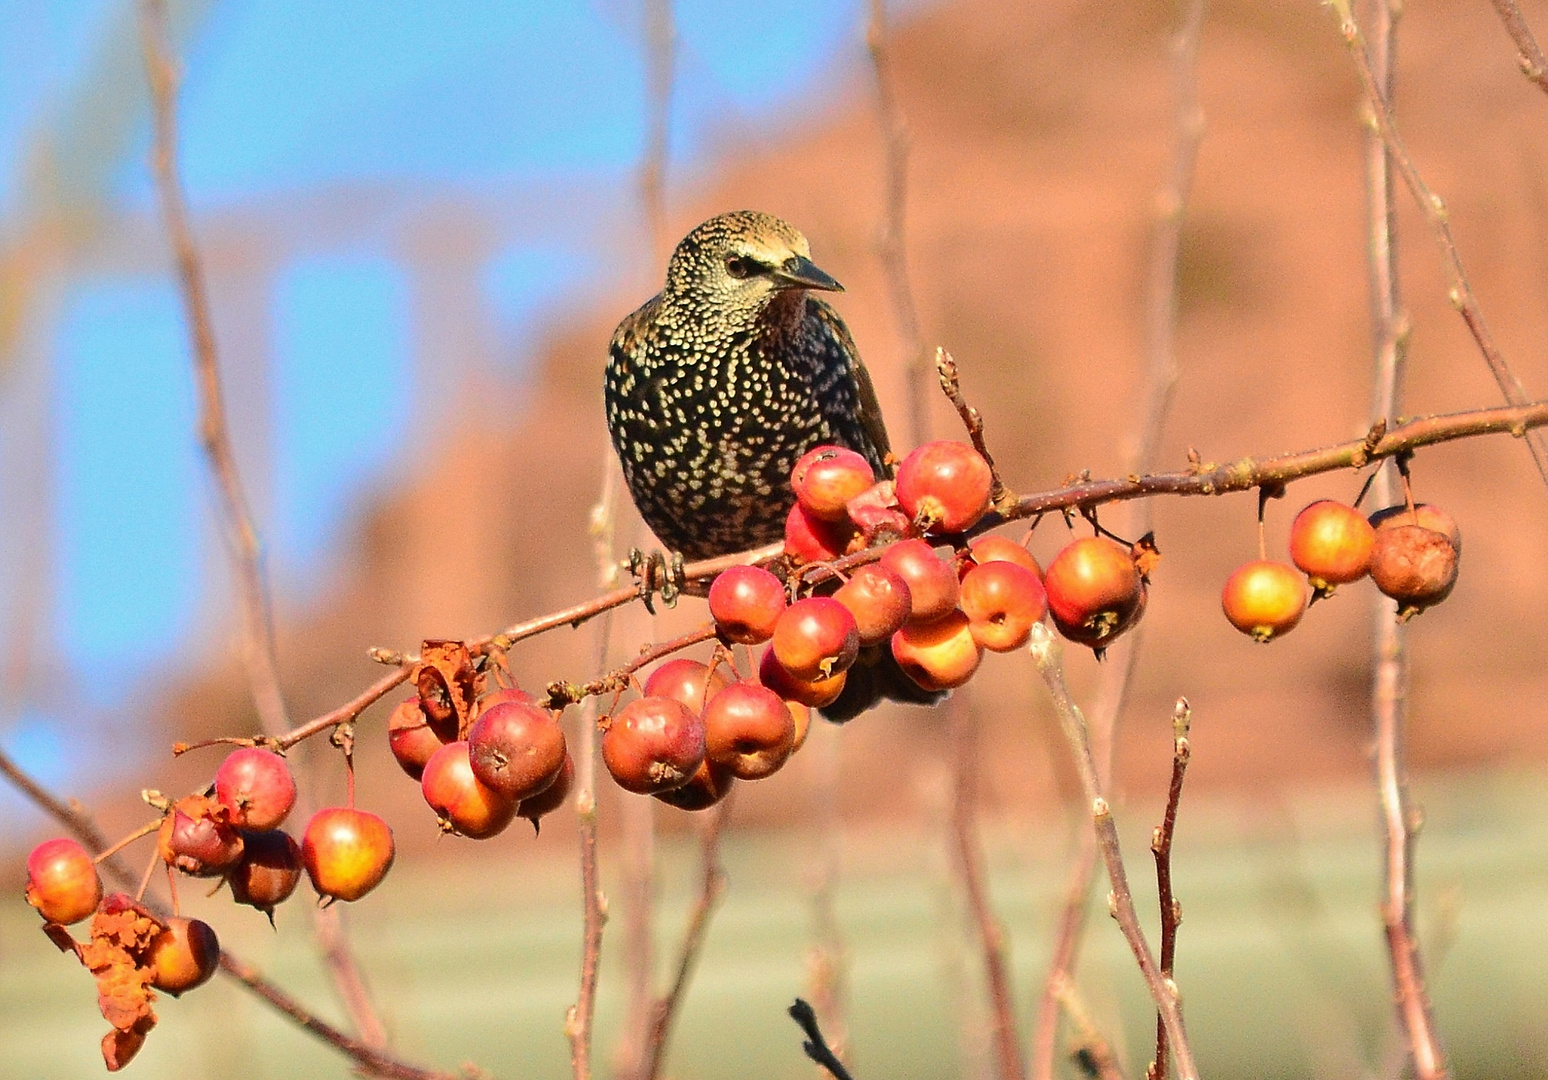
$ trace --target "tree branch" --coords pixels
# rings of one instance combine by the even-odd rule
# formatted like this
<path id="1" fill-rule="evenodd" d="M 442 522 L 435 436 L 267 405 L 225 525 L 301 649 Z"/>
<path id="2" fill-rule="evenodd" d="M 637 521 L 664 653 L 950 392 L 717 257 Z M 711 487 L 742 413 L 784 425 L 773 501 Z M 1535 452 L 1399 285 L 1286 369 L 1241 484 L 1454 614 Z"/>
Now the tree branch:
<path id="1" fill-rule="evenodd" d="M 1548 93 L 1548 62 L 1514 0 L 1491 0 L 1518 52 L 1519 66 L 1524 75 L 1546 93 Z"/>
<path id="2" fill-rule="evenodd" d="M 1175 898 L 1172 885 L 1171 850 L 1184 778 L 1191 755 L 1189 732 L 1191 714 L 1187 700 L 1179 697 L 1174 712 L 1174 757 L 1168 799 L 1162 823 L 1154 829 L 1151 846 L 1156 866 L 1161 927 L 1161 945 L 1160 962 L 1162 978 L 1173 981 L 1177 931 L 1182 918 L 1181 905 Z M 1166 1080 L 1169 1062 L 1168 1035 L 1165 1023 L 1158 1014 L 1155 1055 L 1147 1074 L 1148 1080 Z"/>
<path id="3" fill-rule="evenodd" d="M 1449 287 L 1449 299 L 1463 318 L 1506 401 L 1520 406 L 1530 400 L 1523 386 L 1507 362 L 1484 321 L 1460 259 L 1444 202 L 1427 187 L 1399 136 L 1391 110 L 1363 36 L 1353 16 L 1349 0 L 1329 0 L 1339 17 L 1341 33 L 1352 55 L 1370 107 L 1370 120 L 1381 136 L 1391 160 L 1424 215 L 1439 248 Z M 1548 446 L 1538 434 L 1530 434 L 1526 440 L 1540 475 L 1548 484 Z"/>

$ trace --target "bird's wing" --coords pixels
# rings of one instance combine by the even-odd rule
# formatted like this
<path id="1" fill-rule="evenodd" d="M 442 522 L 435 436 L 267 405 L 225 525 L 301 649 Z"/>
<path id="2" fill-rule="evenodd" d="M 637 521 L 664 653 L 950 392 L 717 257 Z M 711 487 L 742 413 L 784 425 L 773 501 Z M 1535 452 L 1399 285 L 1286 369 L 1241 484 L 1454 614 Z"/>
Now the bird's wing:
<path id="1" fill-rule="evenodd" d="M 858 418 L 881 463 L 886 467 L 886 460 L 891 451 L 890 441 L 872 380 L 847 327 L 834 309 L 820 298 L 811 297 L 812 305 L 818 317 L 840 344 L 856 386 Z"/>
<path id="2" fill-rule="evenodd" d="M 660 305 L 660 296 L 658 295 L 624 318 L 616 328 L 609 345 L 609 350 L 614 362 L 628 364 L 640 353 L 642 333 L 654 321 L 656 312 Z"/>

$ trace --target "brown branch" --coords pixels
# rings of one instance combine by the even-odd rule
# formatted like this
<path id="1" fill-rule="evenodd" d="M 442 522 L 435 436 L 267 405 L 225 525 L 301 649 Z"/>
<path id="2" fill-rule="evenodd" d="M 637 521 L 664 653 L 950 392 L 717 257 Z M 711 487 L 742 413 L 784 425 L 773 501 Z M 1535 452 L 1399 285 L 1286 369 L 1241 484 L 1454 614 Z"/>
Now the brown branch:
<path id="1" fill-rule="evenodd" d="M 936 350 L 935 365 L 941 389 L 958 413 L 974 447 L 990 468 L 992 482 L 991 503 L 995 509 L 1003 512 L 1014 505 L 1017 496 L 1006 488 L 985 441 L 982 418 L 978 410 L 965 400 L 960 387 L 960 377 L 955 360 L 943 347 Z"/>
<path id="2" fill-rule="evenodd" d="M 987 878 L 976 828 L 976 742 L 973 716 L 960 694 L 949 700 L 954 787 L 951 815 L 955 860 L 983 954 L 987 992 L 990 1004 L 992 1036 L 1000 1080 L 1020 1080 L 1026 1075 L 1017 1030 L 1005 935 L 988 896 Z"/>
<path id="3" fill-rule="evenodd" d="M 220 960 L 221 970 L 301 1026 L 353 1060 L 366 1075 L 414 1080 L 458 1080 L 454 1075 L 413 1065 L 350 1036 L 322 1020 L 276 985 L 261 976 L 253 968 L 222 947 Z M 111 852 L 106 838 L 88 812 L 75 799 L 67 803 L 49 792 L 0 749 L 0 773 L 19 791 L 90 850 L 104 853 L 98 864 L 122 891 L 137 892 L 139 874 Z M 153 911 L 161 911 L 153 902 L 147 902 Z"/>
<path id="4" fill-rule="evenodd" d="M 1548 94 L 1548 62 L 1514 0 L 1491 0 L 1518 52 L 1518 60 L 1521 72 L 1542 90 Z"/>
<path id="5" fill-rule="evenodd" d="M 1392 165 L 1397 169 L 1428 223 L 1441 254 L 1451 303 L 1459 311 L 1506 401 L 1518 406 L 1530 400 L 1523 386 L 1507 362 L 1484 321 L 1462 264 L 1449 221 L 1449 213 L 1443 201 L 1427 187 L 1399 136 L 1391 110 L 1363 36 L 1353 16 L 1349 0 L 1329 0 L 1340 18 L 1340 30 L 1352 55 L 1370 108 L 1370 119 L 1383 139 Z M 1526 440 L 1540 475 L 1548 484 L 1548 446 L 1538 434 L 1530 434 Z"/>
<path id="6" fill-rule="evenodd" d="M 907 173 L 910 139 L 907 123 L 901 108 L 888 31 L 886 0 L 870 0 L 866 38 L 876 83 L 878 120 L 883 132 L 885 172 L 884 216 L 878 239 L 878 252 L 884 269 L 892 311 L 906 357 L 904 375 L 910 443 L 917 446 L 927 440 L 930 430 L 928 361 L 907 263 L 906 246 Z"/>
<path id="7" fill-rule="evenodd" d="M 1174 756 L 1168 799 L 1162 823 L 1154 829 L 1151 846 L 1156 866 L 1161 927 L 1160 965 L 1163 979 L 1173 980 L 1177 930 L 1182 918 L 1181 906 L 1175 897 L 1172 885 L 1171 852 L 1183 782 L 1191 754 L 1189 735 L 1191 713 L 1186 699 L 1179 698 L 1174 711 Z M 1158 1015 L 1155 1054 L 1147 1074 L 1148 1080 L 1166 1080 L 1169 1065 L 1168 1034 L 1165 1024 Z"/>
<path id="8" fill-rule="evenodd" d="M 606 674 L 585 684 L 578 685 L 561 682 L 550 683 L 542 707 L 556 709 L 592 697 L 626 689 L 635 673 L 645 666 L 665 656 L 715 638 L 717 634 L 715 623 L 711 621 L 678 637 L 642 648 L 636 658 Z"/>
<path id="9" fill-rule="evenodd" d="M 1069 1016 L 1076 1028 L 1078 1037 L 1070 1055 L 1084 1074 L 1097 1080 L 1125 1080 L 1125 1074 L 1115 1053 L 1092 1021 L 1073 984 L 1066 978 L 1056 984 L 1055 991 L 1059 1005 Z"/>
<path id="10" fill-rule="evenodd" d="M 714 810 L 701 838 L 701 887 L 684 933 L 673 981 L 667 992 L 654 1001 L 651 1026 L 637 1077 L 641 1080 L 656 1080 L 664 1062 L 671 1025 L 680 1007 L 707 934 L 710 918 L 725 888 L 726 876 L 719 860 L 721 841 L 734 798 L 731 791 Z"/>
<path id="11" fill-rule="evenodd" d="M 1186 1034 L 1180 1008 L 1180 998 L 1174 982 L 1162 973 L 1139 923 L 1125 871 L 1118 834 L 1097 772 L 1085 719 L 1069 694 L 1061 661 L 1062 645 L 1045 621 L 1033 628 L 1031 653 L 1048 688 L 1074 757 L 1083 791 L 1091 811 L 1096 840 L 1110 879 L 1109 909 L 1129 945 L 1165 1025 L 1177 1063 L 1179 1080 L 1198 1080 L 1198 1073 Z"/>
<path id="12" fill-rule="evenodd" d="M 845 1057 L 848 1041 L 846 1010 L 847 952 L 837 916 L 835 900 L 842 869 L 839 799 L 843 778 L 841 755 L 843 726 L 829 724 L 804 753 L 815 754 L 814 807 L 807 821 L 818 833 L 818 842 L 811 846 L 817 863 L 811 892 L 814 941 L 808 952 L 808 978 L 812 1008 L 828 1027 L 830 1053 L 840 1060 Z"/>
<path id="13" fill-rule="evenodd" d="M 1383 849 L 1385 892 L 1381 906 L 1398 1015 L 1419 1080 L 1440 1080 L 1448 1073 L 1424 982 L 1423 967 L 1412 917 L 1414 835 L 1404 761 L 1405 702 L 1407 690 L 1406 633 L 1383 598 L 1373 604 L 1374 626 L 1371 712 L 1375 739 L 1375 779 L 1386 839 Z M 1368 133 L 1366 151 L 1366 183 L 1370 225 L 1368 244 L 1375 356 L 1373 417 L 1392 416 L 1401 405 L 1406 355 L 1408 321 L 1400 300 L 1389 146 L 1377 131 Z M 1383 0 L 1368 5 L 1370 88 L 1381 109 L 1390 112 L 1393 90 L 1396 12 Z M 1382 468 L 1374 478 L 1376 498 L 1385 506 L 1398 498 L 1392 470 Z"/>
<path id="14" fill-rule="evenodd" d="M 1154 469 L 1179 374 L 1175 343 L 1177 316 L 1177 272 L 1182 230 L 1205 121 L 1197 97 L 1197 57 L 1204 21 L 1204 0 L 1189 0 L 1180 26 L 1169 42 L 1174 109 L 1172 165 L 1158 198 L 1148 275 L 1146 320 L 1147 360 L 1140 435 L 1131 452 L 1130 471 L 1140 475 Z M 1073 988 L 1074 971 L 1085 926 L 1097 853 L 1094 833 L 1082 828 L 1077 854 L 1070 868 L 1050 962 L 1036 1013 L 1029 1070 L 1033 1080 L 1053 1080 L 1060 1012 Z M 1099 780 L 1105 786 L 1109 781 L 1115 732 L 1125 702 L 1145 632 L 1143 624 L 1118 644 L 1108 659 L 1091 719 L 1091 735 Z M 1121 1073 L 1105 1040 L 1088 1031 L 1081 1039 L 1099 1076 Z M 1133 515 L 1130 534 L 1143 535 L 1152 529 L 1152 503 L 1142 499 Z"/>
<path id="15" fill-rule="evenodd" d="M 803 1050 L 811 1060 L 826 1070 L 837 1080 L 853 1080 L 843 1062 L 831 1050 L 819 1026 L 815 1012 L 810 1004 L 799 997 L 786 1011 L 801 1027 L 807 1038 L 803 1045 Z"/>
<path id="16" fill-rule="evenodd" d="M 645 15 L 645 44 L 649 111 L 646 149 L 641 161 L 638 180 L 641 203 L 645 212 L 653 256 L 659 259 L 667 253 L 668 237 L 665 210 L 666 173 L 670 158 L 670 121 L 674 82 L 676 36 L 675 19 L 671 0 L 647 0 Z"/>
<path id="17" fill-rule="evenodd" d="M 262 549 L 233 452 L 228 431 L 206 280 L 190 224 L 178 167 L 175 93 L 178 78 L 166 44 L 166 15 L 163 0 L 142 0 L 141 33 L 154 117 L 152 169 L 176 265 L 190 338 L 200 404 L 199 429 L 201 445 L 219 495 L 220 514 L 230 549 L 244 626 L 244 658 L 251 690 L 264 730 L 278 736 L 289 726 L 278 676 L 271 610 L 264 574 Z"/>
<path id="18" fill-rule="evenodd" d="M 190 223 L 179 170 L 176 117 L 177 74 L 166 41 L 166 13 L 163 0 L 141 0 L 141 35 L 154 119 L 152 169 L 176 265 L 189 332 L 200 405 L 199 438 L 219 496 L 220 517 L 227 538 L 244 629 L 243 653 L 250 689 L 264 732 L 275 739 L 285 734 L 290 725 L 279 680 L 271 604 L 264 573 L 262 548 L 232 448 L 225 410 L 207 283 Z M 318 909 L 315 926 L 325 964 L 362 1039 L 373 1046 L 386 1045 L 386 1031 L 373 1006 L 336 911 Z"/>

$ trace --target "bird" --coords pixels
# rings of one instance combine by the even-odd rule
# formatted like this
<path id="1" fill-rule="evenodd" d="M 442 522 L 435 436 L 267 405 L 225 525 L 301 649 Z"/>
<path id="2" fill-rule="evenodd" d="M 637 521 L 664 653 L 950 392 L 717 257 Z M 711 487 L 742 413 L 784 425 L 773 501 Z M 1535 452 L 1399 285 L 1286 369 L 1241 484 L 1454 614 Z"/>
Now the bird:
<path id="1" fill-rule="evenodd" d="M 812 262 L 809 242 L 797 228 L 767 213 L 745 210 L 720 214 L 694 228 L 672 251 L 662 291 L 622 320 L 611 339 L 604 381 L 606 421 L 633 503 L 658 540 L 674 552 L 698 561 L 779 541 L 792 505 L 791 470 L 803 454 L 819 445 L 840 445 L 863 455 L 879 478 L 892 475 L 891 445 L 872 381 L 843 319 L 818 293 L 842 292 L 840 283 Z M 843 697 L 820 711 L 833 722 L 843 722 L 887 699 L 931 705 L 943 695 L 921 689 L 904 674 L 887 649 L 872 647 L 851 670 Z"/>
<path id="2" fill-rule="evenodd" d="M 871 378 L 841 317 L 818 293 L 844 291 L 839 282 L 812 262 L 809 241 L 793 226 L 770 214 L 747 210 L 722 213 L 697 226 L 674 248 L 661 292 L 622 320 L 610 341 L 604 384 L 607 425 L 633 502 L 657 539 L 670 550 L 697 561 L 779 541 L 793 500 L 790 472 L 803 454 L 817 445 L 840 445 L 863 455 L 878 475 L 886 475 L 890 444 Z"/>

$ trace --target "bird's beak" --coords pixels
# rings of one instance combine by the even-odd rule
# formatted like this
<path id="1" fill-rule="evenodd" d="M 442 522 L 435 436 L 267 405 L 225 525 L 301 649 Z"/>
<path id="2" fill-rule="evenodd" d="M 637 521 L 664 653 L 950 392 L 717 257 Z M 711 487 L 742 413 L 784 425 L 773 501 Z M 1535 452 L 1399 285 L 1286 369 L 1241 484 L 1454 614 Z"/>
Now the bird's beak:
<path id="1" fill-rule="evenodd" d="M 771 277 L 783 286 L 838 292 L 844 291 L 843 286 L 835 279 L 812 263 L 809 259 L 799 256 L 792 256 L 771 272 Z"/>

